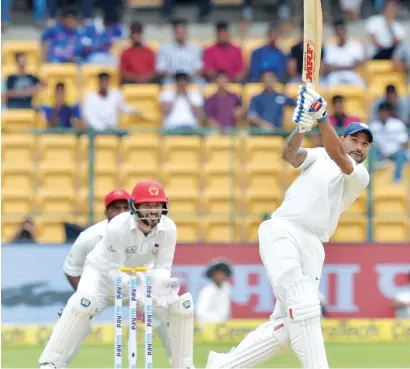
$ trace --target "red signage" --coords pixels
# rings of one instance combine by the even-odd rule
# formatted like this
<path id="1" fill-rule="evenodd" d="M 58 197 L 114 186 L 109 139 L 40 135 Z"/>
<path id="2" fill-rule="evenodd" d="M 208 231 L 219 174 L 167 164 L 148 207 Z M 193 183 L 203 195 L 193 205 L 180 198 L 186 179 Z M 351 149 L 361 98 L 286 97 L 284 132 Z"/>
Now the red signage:
<path id="1" fill-rule="evenodd" d="M 329 303 L 331 316 L 340 318 L 361 317 L 369 317 L 373 318 L 390 317 L 394 315 L 389 306 L 392 297 L 396 295 L 408 280 L 408 274 L 410 270 L 410 244 L 405 245 L 335 244 L 325 246 L 326 258 L 321 280 L 321 291 Z M 266 318 L 273 312 L 274 300 L 271 288 L 259 255 L 258 246 L 253 244 L 241 245 L 203 245 L 178 245 L 174 265 L 183 286 L 183 290 L 197 291 L 204 282 L 204 265 L 217 258 L 225 258 L 230 260 L 234 266 L 233 287 L 233 318 Z"/>
<path id="2" fill-rule="evenodd" d="M 311 82 L 313 81 L 314 61 L 314 45 L 309 42 L 306 42 L 305 47 L 306 47 L 305 64 L 306 79 Z"/>

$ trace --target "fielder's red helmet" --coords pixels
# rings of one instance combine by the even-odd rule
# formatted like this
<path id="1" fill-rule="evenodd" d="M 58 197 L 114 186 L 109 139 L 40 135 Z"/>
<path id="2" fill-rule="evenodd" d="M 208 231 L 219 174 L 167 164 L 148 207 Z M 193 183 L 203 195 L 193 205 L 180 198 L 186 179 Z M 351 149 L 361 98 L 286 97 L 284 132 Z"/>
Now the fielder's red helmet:
<path id="1" fill-rule="evenodd" d="M 146 181 L 141 181 L 137 183 L 132 192 L 132 196 L 134 204 L 157 202 L 167 203 L 168 199 L 162 186 L 162 185 L 155 181 L 149 180 L 144 180 Z"/>

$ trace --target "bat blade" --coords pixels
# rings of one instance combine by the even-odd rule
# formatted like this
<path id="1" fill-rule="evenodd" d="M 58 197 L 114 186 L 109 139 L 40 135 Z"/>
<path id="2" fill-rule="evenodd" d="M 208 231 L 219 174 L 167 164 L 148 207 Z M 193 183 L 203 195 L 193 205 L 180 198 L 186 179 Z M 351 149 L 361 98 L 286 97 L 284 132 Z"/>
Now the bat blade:
<path id="1" fill-rule="evenodd" d="M 303 63 L 302 80 L 308 85 L 314 86 L 318 84 L 321 58 L 322 44 L 322 15 L 321 0 L 304 0 L 304 26 L 303 49 Z"/>

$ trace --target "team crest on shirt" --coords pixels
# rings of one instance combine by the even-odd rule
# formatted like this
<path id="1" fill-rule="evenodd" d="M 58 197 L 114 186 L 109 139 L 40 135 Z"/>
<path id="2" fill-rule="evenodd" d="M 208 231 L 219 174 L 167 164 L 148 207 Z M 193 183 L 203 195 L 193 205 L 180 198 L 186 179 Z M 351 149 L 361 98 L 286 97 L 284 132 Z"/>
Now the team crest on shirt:
<path id="1" fill-rule="evenodd" d="M 127 247 L 125 250 L 126 253 L 128 254 L 135 253 L 137 249 L 137 246 L 129 246 L 131 247 Z"/>
<path id="2" fill-rule="evenodd" d="M 107 250 L 108 248 L 108 251 L 115 253 L 116 251 L 112 245 L 111 245 L 109 246 L 108 246 Z"/>

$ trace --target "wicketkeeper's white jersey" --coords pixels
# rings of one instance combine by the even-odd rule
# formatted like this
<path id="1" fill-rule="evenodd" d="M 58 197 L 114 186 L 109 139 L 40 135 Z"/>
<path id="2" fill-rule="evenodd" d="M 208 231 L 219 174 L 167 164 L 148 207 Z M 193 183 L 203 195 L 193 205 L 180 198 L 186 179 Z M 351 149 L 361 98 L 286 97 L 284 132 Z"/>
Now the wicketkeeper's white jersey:
<path id="1" fill-rule="evenodd" d="M 175 251 L 177 235 L 177 228 L 174 222 L 166 216 L 162 216 L 160 221 L 156 228 L 147 236 L 142 233 L 132 215 L 127 211 L 116 216 L 107 224 L 105 236 L 87 256 L 86 262 L 103 271 L 107 272 L 113 276 L 120 267 L 147 267 L 151 269 L 162 269 L 165 277 L 170 277 Z"/>
<path id="2" fill-rule="evenodd" d="M 66 274 L 70 276 L 81 276 L 87 255 L 94 249 L 97 244 L 101 241 L 105 234 L 108 222 L 108 220 L 103 220 L 88 228 L 82 232 L 80 234 L 74 243 L 70 251 L 65 260 L 64 264 L 63 269 Z"/>
<path id="3" fill-rule="evenodd" d="M 369 174 L 364 164 L 358 164 L 349 156 L 354 166 L 353 172 L 349 175 L 342 173 L 339 167 L 328 155 L 325 148 L 306 149 L 308 153 L 305 161 L 298 167 L 303 171 L 290 187 L 286 193 L 283 203 L 272 215 L 290 221 L 298 226 L 315 234 L 323 242 L 327 242 L 335 231 L 341 214 L 358 198 L 369 182 Z"/>

